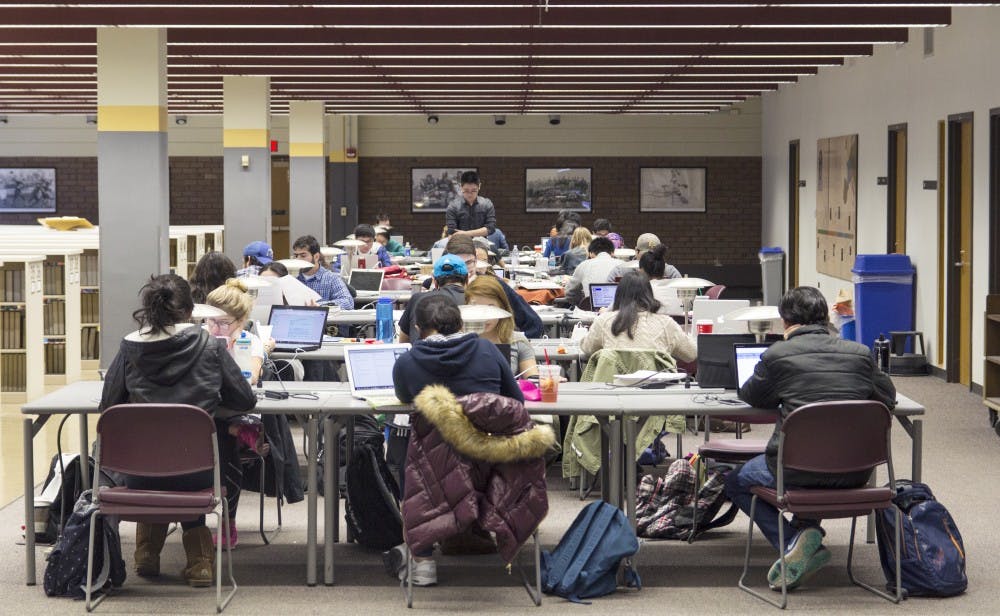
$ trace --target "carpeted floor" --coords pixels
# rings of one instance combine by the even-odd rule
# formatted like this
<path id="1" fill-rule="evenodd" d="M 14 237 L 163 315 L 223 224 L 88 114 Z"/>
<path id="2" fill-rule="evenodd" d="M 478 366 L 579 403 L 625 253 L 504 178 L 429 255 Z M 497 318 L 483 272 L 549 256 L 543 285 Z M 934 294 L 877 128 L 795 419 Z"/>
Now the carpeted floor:
<path id="1" fill-rule="evenodd" d="M 789 611 L 880 614 L 925 613 L 994 614 L 1000 591 L 1000 571 L 993 555 L 1000 554 L 1000 534 L 996 530 L 996 516 L 1000 508 L 1000 440 L 988 425 L 987 414 L 979 398 L 958 385 L 950 385 L 933 377 L 895 379 L 898 389 L 925 405 L 924 479 L 953 514 L 964 537 L 968 555 L 969 590 L 960 597 L 945 600 L 911 599 L 897 607 L 849 584 L 844 568 L 849 524 L 840 520 L 826 524 L 833 561 L 810 585 L 791 593 Z M 692 545 L 679 542 L 645 542 L 637 559 L 644 586 L 641 591 L 620 591 L 584 607 L 547 596 L 537 612 L 519 585 L 517 573 L 508 575 L 496 556 L 439 558 L 439 587 L 416 590 L 415 609 L 429 613 L 488 613 L 697 614 L 772 613 L 774 609 L 736 588 L 747 519 L 741 515 L 733 525 L 713 532 Z M 235 572 L 241 587 L 227 614 L 390 614 L 406 610 L 400 588 L 382 570 L 380 555 L 353 545 L 338 544 L 335 549 L 336 585 L 305 588 L 305 503 L 285 508 L 284 529 L 274 544 L 265 547 L 255 534 L 256 494 L 247 493 L 240 512 L 241 544 L 235 553 Z M 214 611 L 214 592 L 186 588 L 178 575 L 184 555 L 177 535 L 169 537 L 163 556 L 164 576 L 154 584 L 131 575 L 122 591 L 99 607 L 99 614 L 200 614 Z M 0 552 L 0 613 L 16 614 L 83 613 L 83 603 L 45 597 L 42 588 L 23 585 L 23 547 L 15 544 L 20 536 L 22 509 L 20 499 L 0 510 L 0 540 L 8 546 Z M 550 484 L 551 513 L 541 528 L 543 545 L 554 545 L 583 504 L 554 475 Z M 856 555 L 857 573 L 864 579 L 882 581 L 875 545 L 861 545 Z M 900 477 L 908 477 L 911 446 L 903 430 L 894 430 L 895 465 Z M 775 554 L 757 533 L 752 558 L 760 582 Z M 134 543 L 133 525 L 122 524 L 123 546 L 129 567 Z M 694 436 L 686 438 L 686 447 L 694 447 Z M 45 562 L 39 557 L 39 581 Z"/>

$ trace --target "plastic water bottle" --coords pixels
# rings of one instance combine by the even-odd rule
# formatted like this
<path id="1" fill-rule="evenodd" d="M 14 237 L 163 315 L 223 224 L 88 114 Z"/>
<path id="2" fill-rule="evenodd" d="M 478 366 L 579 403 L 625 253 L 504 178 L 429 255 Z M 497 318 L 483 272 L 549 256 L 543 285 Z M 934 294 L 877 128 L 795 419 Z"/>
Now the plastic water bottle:
<path id="1" fill-rule="evenodd" d="M 515 280 L 517 276 L 516 270 L 519 265 L 519 253 L 518 246 L 515 244 L 510 254 L 511 280 Z"/>
<path id="2" fill-rule="evenodd" d="M 233 348 L 233 358 L 239 367 L 244 378 L 249 382 L 252 380 L 252 342 L 247 331 L 242 331 L 239 337 L 235 340 Z"/>
<path id="3" fill-rule="evenodd" d="M 554 254 L 550 254 L 548 261 L 548 270 L 552 270 L 557 268 L 557 258 Z"/>
<path id="4" fill-rule="evenodd" d="M 411 255 L 411 246 L 410 242 L 406 242 L 404 246 L 404 256 L 406 257 L 410 257 Z"/>
<path id="5" fill-rule="evenodd" d="M 380 341 L 391 343 L 395 337 L 395 332 L 393 318 L 393 299 L 386 297 L 380 297 L 376 306 L 376 338 Z"/>
<path id="6" fill-rule="evenodd" d="M 885 338 L 884 334 L 880 333 L 879 338 L 874 341 L 873 348 L 875 362 L 879 369 L 888 374 L 889 370 L 889 357 L 891 350 L 890 341 Z"/>

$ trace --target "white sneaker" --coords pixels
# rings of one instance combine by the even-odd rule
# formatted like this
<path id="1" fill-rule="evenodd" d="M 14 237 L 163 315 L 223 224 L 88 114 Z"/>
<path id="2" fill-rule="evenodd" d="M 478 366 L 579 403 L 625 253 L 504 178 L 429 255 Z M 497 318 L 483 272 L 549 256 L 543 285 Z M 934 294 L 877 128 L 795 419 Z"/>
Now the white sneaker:
<path id="1" fill-rule="evenodd" d="M 432 558 L 420 560 L 414 560 L 413 581 L 413 586 L 432 586 L 437 584 L 436 561 Z M 405 566 L 399 571 L 399 579 L 405 583 L 407 575 Z"/>

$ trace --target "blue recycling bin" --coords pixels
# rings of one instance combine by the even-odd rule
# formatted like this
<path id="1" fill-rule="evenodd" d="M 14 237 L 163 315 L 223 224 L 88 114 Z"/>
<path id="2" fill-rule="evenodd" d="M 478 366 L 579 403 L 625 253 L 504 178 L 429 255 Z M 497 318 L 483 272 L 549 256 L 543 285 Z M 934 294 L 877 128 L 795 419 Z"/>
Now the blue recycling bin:
<path id="1" fill-rule="evenodd" d="M 890 331 L 913 331 L 914 309 L 914 291 L 913 280 L 915 271 L 908 256 L 897 254 L 858 254 L 852 269 L 853 276 L 856 329 L 856 340 L 870 348 L 881 333 L 888 339 Z"/>

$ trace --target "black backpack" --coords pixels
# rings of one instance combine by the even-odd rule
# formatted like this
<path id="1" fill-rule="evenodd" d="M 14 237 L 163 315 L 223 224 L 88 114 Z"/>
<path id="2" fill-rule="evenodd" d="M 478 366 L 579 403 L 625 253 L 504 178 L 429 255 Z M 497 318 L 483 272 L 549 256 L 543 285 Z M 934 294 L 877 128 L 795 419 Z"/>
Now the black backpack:
<path id="1" fill-rule="evenodd" d="M 389 470 L 384 458 L 382 447 L 375 448 L 366 443 L 355 445 L 352 457 L 346 468 L 346 497 L 345 512 L 346 522 L 360 545 L 380 550 L 387 550 L 403 542 L 399 487 Z"/>
<path id="2" fill-rule="evenodd" d="M 42 488 L 42 494 L 52 494 L 45 530 L 41 532 L 36 528 L 36 543 L 52 544 L 58 539 L 59 535 L 82 491 L 82 480 L 80 454 L 57 454 L 51 460 L 50 469 Z M 102 470 L 100 481 L 100 486 L 109 487 L 116 485 L 115 480 Z M 93 477 L 95 466 L 93 458 L 88 457 L 89 476 Z"/>
<path id="3" fill-rule="evenodd" d="M 43 587 L 47 596 L 65 596 L 77 598 L 84 598 L 90 524 L 95 523 L 95 542 L 93 588 L 96 593 L 120 587 L 126 579 L 126 569 L 122 556 L 120 540 L 116 520 L 101 516 L 94 522 L 92 514 L 95 508 L 91 500 L 92 492 L 88 490 L 83 492 L 75 504 L 57 544 L 48 557 L 43 579 Z"/>
<path id="4" fill-rule="evenodd" d="M 386 439 L 375 418 L 369 415 L 357 415 L 352 418 L 354 425 L 353 447 L 358 447 L 364 445 L 380 448 Z M 338 434 L 339 459 L 338 482 L 340 496 L 344 496 L 346 487 L 345 473 L 348 462 L 347 455 L 347 428 L 341 428 Z M 322 423 L 319 438 L 320 445 L 317 462 L 317 491 L 320 496 L 324 496 L 325 448 L 329 443 L 322 432 Z"/>

